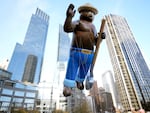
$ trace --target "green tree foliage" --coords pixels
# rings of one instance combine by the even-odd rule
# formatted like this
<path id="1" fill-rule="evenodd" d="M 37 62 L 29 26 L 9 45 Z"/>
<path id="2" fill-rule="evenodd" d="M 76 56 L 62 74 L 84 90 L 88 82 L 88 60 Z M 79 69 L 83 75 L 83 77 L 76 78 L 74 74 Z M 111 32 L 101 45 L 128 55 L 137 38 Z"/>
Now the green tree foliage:
<path id="1" fill-rule="evenodd" d="M 10 113 L 27 113 L 24 109 L 20 109 L 18 110 L 14 110 Z"/>
<path id="2" fill-rule="evenodd" d="M 11 113 L 41 113 L 39 111 L 35 110 L 27 110 L 23 109 L 20 109 L 16 110 L 12 110 Z"/>
<path id="3" fill-rule="evenodd" d="M 28 110 L 27 113 L 41 113 L 39 111 L 35 110 Z"/>
<path id="4" fill-rule="evenodd" d="M 55 110 L 51 113 L 68 113 L 62 110 Z"/>

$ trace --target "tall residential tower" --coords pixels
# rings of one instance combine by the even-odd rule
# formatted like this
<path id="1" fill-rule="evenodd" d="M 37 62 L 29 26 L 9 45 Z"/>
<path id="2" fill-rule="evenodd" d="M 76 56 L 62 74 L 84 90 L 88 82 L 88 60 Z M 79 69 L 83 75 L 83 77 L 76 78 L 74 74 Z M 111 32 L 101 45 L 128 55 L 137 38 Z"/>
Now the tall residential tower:
<path id="1" fill-rule="evenodd" d="M 41 71 L 43 60 L 44 53 L 47 36 L 48 29 L 49 23 L 49 16 L 41 10 L 38 8 L 37 7 L 36 13 L 32 15 L 28 28 L 26 34 L 25 39 L 23 44 L 21 44 L 17 43 L 14 50 L 11 60 L 8 67 L 8 71 L 12 72 L 12 78 L 10 79 L 20 81 L 33 83 L 37 84 L 38 83 L 40 79 Z"/>
<path id="2" fill-rule="evenodd" d="M 105 27 L 106 37 L 106 41 L 108 49 L 112 64 L 114 72 L 115 79 L 117 83 L 117 85 L 121 99 L 121 102 L 125 111 L 130 111 L 132 107 L 133 108 L 138 109 L 143 108 L 146 110 L 150 110 L 150 72 L 148 67 L 139 48 L 138 44 L 137 44 L 125 18 L 117 15 L 113 15 L 112 14 L 105 16 L 105 18 L 107 22 Z"/>

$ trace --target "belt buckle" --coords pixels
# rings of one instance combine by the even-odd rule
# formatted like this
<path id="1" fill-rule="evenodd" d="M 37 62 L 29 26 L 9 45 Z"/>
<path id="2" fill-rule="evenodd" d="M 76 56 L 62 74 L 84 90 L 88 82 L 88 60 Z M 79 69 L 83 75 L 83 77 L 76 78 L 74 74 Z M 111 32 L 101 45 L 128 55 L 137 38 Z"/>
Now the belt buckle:
<path id="1" fill-rule="evenodd" d="M 91 54 L 91 51 L 90 50 L 82 49 L 81 52 L 87 54 Z"/>

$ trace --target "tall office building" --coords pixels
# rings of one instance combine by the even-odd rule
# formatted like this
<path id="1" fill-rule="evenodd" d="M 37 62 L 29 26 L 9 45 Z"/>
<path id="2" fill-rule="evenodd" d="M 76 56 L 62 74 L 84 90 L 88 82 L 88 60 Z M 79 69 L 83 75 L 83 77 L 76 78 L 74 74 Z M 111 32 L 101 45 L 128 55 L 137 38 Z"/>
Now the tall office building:
<path id="1" fill-rule="evenodd" d="M 8 71 L 12 72 L 12 80 L 16 80 L 25 82 L 38 83 L 40 79 L 41 71 L 43 60 L 44 53 L 47 36 L 48 29 L 49 23 L 49 16 L 41 10 L 38 8 L 37 7 L 36 13 L 32 15 L 27 31 L 25 37 L 23 44 L 21 44 L 17 43 L 14 50 L 13 54 L 8 67 Z"/>
<path id="2" fill-rule="evenodd" d="M 114 81 L 112 72 L 110 70 L 106 71 L 104 74 L 103 72 L 102 79 L 103 83 L 103 87 L 105 90 L 105 92 L 107 92 L 111 93 L 113 101 L 114 106 L 117 108 L 119 108 L 119 96 L 117 96 L 117 93 L 115 81 Z"/>
<path id="3" fill-rule="evenodd" d="M 117 85 L 121 99 L 121 102 L 125 111 L 130 111 L 132 107 L 133 108 L 138 109 L 143 108 L 146 110 L 150 110 L 150 72 L 141 52 L 138 45 L 135 40 L 135 39 L 125 18 L 117 15 L 113 15 L 111 14 L 105 16 L 107 22 L 105 27 L 106 37 L 106 41 L 114 72 Z"/>
<path id="4" fill-rule="evenodd" d="M 62 105 L 64 108 L 68 106 L 64 103 L 66 101 L 62 102 L 62 99 L 64 99 L 63 95 L 62 97 L 63 87 L 63 83 L 65 76 L 66 69 L 67 65 L 68 57 L 69 59 L 70 45 L 70 38 L 68 34 L 69 33 L 64 32 L 63 26 L 60 23 L 59 27 L 59 31 L 58 44 L 58 48 L 57 63 L 57 74 L 54 76 L 53 83 L 54 86 L 57 86 L 57 91 L 54 91 L 58 93 L 59 91 L 59 94 L 57 98 L 57 104 L 56 102 L 57 109 L 61 109 Z M 56 95 L 58 94 L 53 94 Z M 69 99 L 71 99 L 70 97 Z"/>
<path id="5" fill-rule="evenodd" d="M 63 26 L 61 25 L 59 25 L 59 33 L 58 46 L 58 50 L 57 61 L 60 62 L 67 62 L 69 57 L 70 48 L 71 40 L 68 34 L 69 33 L 67 33 L 63 30 Z"/>

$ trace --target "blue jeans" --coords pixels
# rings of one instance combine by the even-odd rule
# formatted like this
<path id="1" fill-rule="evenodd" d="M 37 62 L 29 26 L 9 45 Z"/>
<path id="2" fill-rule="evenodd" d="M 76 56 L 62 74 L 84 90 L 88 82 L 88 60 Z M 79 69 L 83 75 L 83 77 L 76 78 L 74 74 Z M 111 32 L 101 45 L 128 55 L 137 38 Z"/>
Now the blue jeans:
<path id="1" fill-rule="evenodd" d="M 73 48 L 75 49 L 70 51 L 70 55 L 67 68 L 66 76 L 64 80 L 64 86 L 69 87 L 76 87 L 76 82 L 74 81 L 83 82 L 87 74 L 92 62 L 94 54 L 93 52 L 89 54 L 82 53 L 80 50 L 82 49 L 80 48 Z"/>

